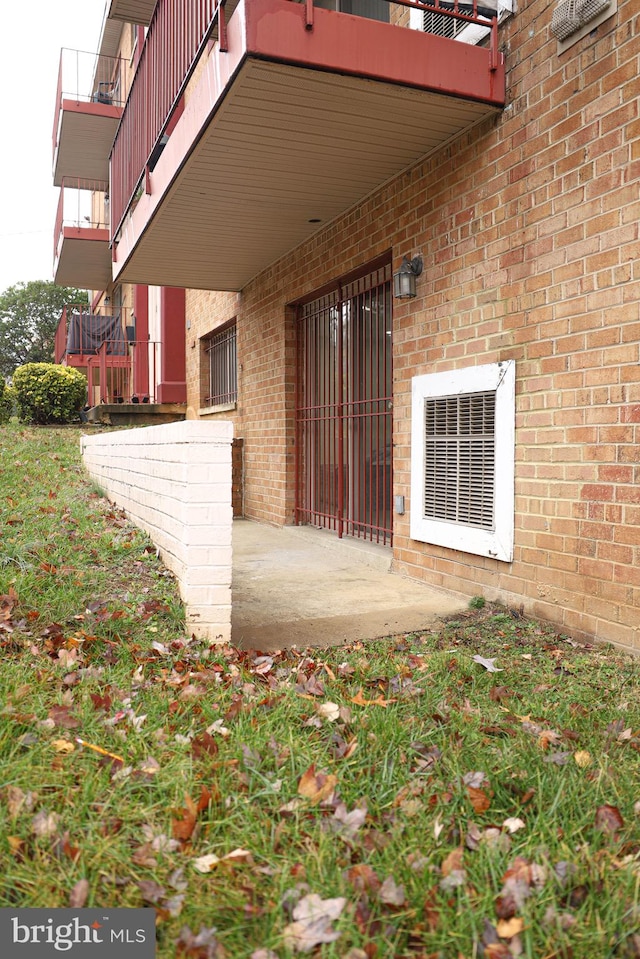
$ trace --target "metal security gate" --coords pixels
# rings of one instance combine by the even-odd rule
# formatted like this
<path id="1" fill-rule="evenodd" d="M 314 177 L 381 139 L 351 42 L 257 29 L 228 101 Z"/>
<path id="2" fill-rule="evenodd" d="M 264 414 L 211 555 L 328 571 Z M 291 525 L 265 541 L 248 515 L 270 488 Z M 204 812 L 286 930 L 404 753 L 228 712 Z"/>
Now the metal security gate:
<path id="1" fill-rule="evenodd" d="M 392 537 L 392 358 L 391 266 L 386 265 L 347 283 L 299 308 L 298 353 L 297 452 L 296 471 L 297 477 L 296 522 L 335 530 L 339 536 L 350 535 L 390 545 Z"/>

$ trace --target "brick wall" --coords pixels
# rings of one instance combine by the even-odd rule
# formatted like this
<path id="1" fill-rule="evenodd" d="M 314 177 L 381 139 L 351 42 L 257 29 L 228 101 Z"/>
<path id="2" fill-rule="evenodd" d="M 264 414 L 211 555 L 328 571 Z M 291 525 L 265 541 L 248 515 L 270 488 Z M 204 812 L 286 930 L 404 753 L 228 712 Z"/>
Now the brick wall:
<path id="1" fill-rule="evenodd" d="M 240 295 L 189 293 L 188 306 L 192 341 L 236 315 L 238 320 L 239 398 L 234 417 L 245 451 L 245 515 L 270 523 L 292 522 L 294 472 L 295 322 L 291 303 L 389 250 L 396 269 L 404 253 L 425 257 L 416 300 L 394 302 L 394 492 L 409 499 L 410 387 L 414 375 L 509 359 L 517 361 L 515 560 L 510 564 L 411 541 L 408 514 L 394 518 L 394 566 L 416 578 L 466 594 L 501 599 L 554 622 L 575 636 L 596 637 L 640 650 L 640 244 L 639 240 L 640 126 L 637 79 L 640 50 L 640 15 L 635 0 L 621 0 L 616 14 L 560 56 L 549 30 L 554 3 L 532 0 L 499 29 L 508 69 L 507 108 L 395 179 L 254 280 Z M 188 349 L 189 415 L 196 416 L 197 348 Z"/>
<path id="2" fill-rule="evenodd" d="M 147 531 L 161 551 L 164 562 L 176 575 L 185 607 L 187 630 L 212 642 L 230 642 L 232 544 L 231 539 L 231 457 L 232 425 L 219 421 L 215 423 L 185 422 L 83 437 L 81 443 L 85 465 L 92 477 L 138 526 Z"/>

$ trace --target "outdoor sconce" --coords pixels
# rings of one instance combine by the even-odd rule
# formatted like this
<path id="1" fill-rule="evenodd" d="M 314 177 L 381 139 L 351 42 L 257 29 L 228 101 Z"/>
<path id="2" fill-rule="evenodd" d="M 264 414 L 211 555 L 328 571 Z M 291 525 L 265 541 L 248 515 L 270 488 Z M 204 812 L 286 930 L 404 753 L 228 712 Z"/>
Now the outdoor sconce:
<path id="1" fill-rule="evenodd" d="M 412 298 L 416 297 L 416 277 L 422 273 L 423 267 L 423 257 L 417 256 L 412 259 L 405 255 L 399 270 L 393 275 L 394 287 L 394 297 L 399 299 Z"/>

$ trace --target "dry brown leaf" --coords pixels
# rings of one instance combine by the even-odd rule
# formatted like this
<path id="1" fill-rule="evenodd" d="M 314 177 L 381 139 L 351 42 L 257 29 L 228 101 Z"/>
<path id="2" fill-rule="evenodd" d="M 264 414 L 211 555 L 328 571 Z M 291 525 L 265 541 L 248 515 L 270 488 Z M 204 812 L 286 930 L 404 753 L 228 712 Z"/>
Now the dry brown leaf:
<path id="1" fill-rule="evenodd" d="M 14 836 L 8 836 L 7 839 L 10 854 L 15 857 L 19 857 L 24 844 L 24 840 L 22 838 Z"/>
<path id="2" fill-rule="evenodd" d="M 208 873 L 217 865 L 225 862 L 230 864 L 244 862 L 252 863 L 253 861 L 251 852 L 244 849 L 238 848 L 221 857 L 213 854 L 202 856 L 192 860 L 192 864 L 197 871 L 201 873 Z"/>
<path id="3" fill-rule="evenodd" d="M 501 938 L 510 939 L 519 934 L 524 930 L 524 922 L 522 918 L 513 916 L 512 918 L 499 920 L 496 926 L 496 931 Z"/>
<path id="4" fill-rule="evenodd" d="M 360 893 L 364 891 L 376 893 L 380 887 L 381 883 L 374 869 L 366 863 L 358 863 L 348 869 L 345 873 L 346 878 L 353 886 L 356 892 Z"/>
<path id="5" fill-rule="evenodd" d="M 391 906 L 402 907 L 406 901 L 405 889 L 403 885 L 396 883 L 392 876 L 388 876 L 384 881 L 378 892 L 378 897 L 380 901 L 387 905 Z"/>
<path id="6" fill-rule="evenodd" d="M 195 828 L 198 814 L 207 807 L 211 798 L 211 792 L 204 786 L 202 786 L 200 796 L 197 803 L 192 800 L 190 796 L 185 795 L 185 807 L 177 812 L 182 814 L 182 819 L 172 819 L 172 831 L 174 838 L 186 843 L 191 837 Z"/>
<path id="7" fill-rule="evenodd" d="M 538 746 L 543 750 L 548 750 L 549 745 L 558 743 L 561 738 L 559 734 L 553 730 L 542 730 L 538 736 Z"/>
<path id="8" fill-rule="evenodd" d="M 71 890 L 69 896 L 69 908 L 84 908 L 89 892 L 89 882 L 86 878 L 78 881 Z"/>
<path id="9" fill-rule="evenodd" d="M 609 833 L 613 835 L 620 829 L 624 828 L 624 820 L 618 808 L 605 803 L 597 808 L 595 818 L 595 825 L 598 830 Z"/>
<path id="10" fill-rule="evenodd" d="M 462 846 L 460 846 L 450 852 L 444 860 L 441 866 L 441 869 L 443 876 L 447 876 L 454 871 L 461 871 L 465 868 L 463 863 L 464 855 L 464 851 Z"/>
<path id="11" fill-rule="evenodd" d="M 351 698 L 351 702 L 357 705 L 363 706 L 376 705 L 386 708 L 390 704 L 396 702 L 396 699 L 384 699 L 381 695 L 374 699 L 369 700 L 364 698 L 363 691 L 361 687 L 356 695 L 357 696 Z"/>
<path id="12" fill-rule="evenodd" d="M 577 765 L 581 768 L 586 768 L 592 764 L 592 758 L 589 752 L 584 750 L 580 750 L 574 753 L 574 759 Z"/>
<path id="13" fill-rule="evenodd" d="M 32 832 L 39 837 L 47 837 L 53 835 L 57 830 L 60 817 L 58 813 L 42 810 L 36 814 L 32 820 L 31 825 Z"/>
<path id="14" fill-rule="evenodd" d="M 332 774 L 328 774 L 322 771 L 316 772 L 315 764 L 312 764 L 301 777 L 298 784 L 298 794 L 315 804 L 322 802 L 327 799 L 333 794 L 337 781 L 337 777 Z"/>
<path id="15" fill-rule="evenodd" d="M 332 922 L 339 918 L 348 900 L 342 897 L 333 899 L 322 900 L 317 894 L 309 894 L 301 899 L 294 908 L 292 914 L 294 921 L 286 926 L 283 931 L 283 938 L 286 946 L 296 952 L 310 952 L 320 944 L 332 942 L 339 938 L 340 933 L 332 929 Z"/>
<path id="16" fill-rule="evenodd" d="M 38 797 L 37 793 L 29 791 L 25 793 L 20 787 L 9 785 L 6 790 L 6 801 L 9 814 L 11 818 L 15 818 L 23 811 L 30 812 L 35 808 Z"/>
<path id="17" fill-rule="evenodd" d="M 475 812 L 481 813 L 487 810 L 491 804 L 491 798 L 484 790 L 470 786 L 467 786 L 467 793 L 472 806 Z"/>

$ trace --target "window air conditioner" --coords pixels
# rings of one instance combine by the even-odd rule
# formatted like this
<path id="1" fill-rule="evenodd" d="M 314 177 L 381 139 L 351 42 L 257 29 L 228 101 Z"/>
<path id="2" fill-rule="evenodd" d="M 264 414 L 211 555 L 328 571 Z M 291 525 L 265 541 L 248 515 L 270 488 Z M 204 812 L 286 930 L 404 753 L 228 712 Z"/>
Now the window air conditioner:
<path id="1" fill-rule="evenodd" d="M 512 12 L 513 0 L 481 0 L 476 9 L 476 16 L 487 21 L 487 26 L 477 23 L 471 23 L 449 15 L 445 11 L 453 11 L 457 8 L 452 0 L 442 0 L 439 5 L 442 12 L 410 8 L 410 28 L 467 43 L 475 44 L 488 35 L 490 28 L 489 21 L 497 16 L 499 22 Z M 460 1 L 457 5 L 458 13 L 474 16 L 473 3 Z"/>

